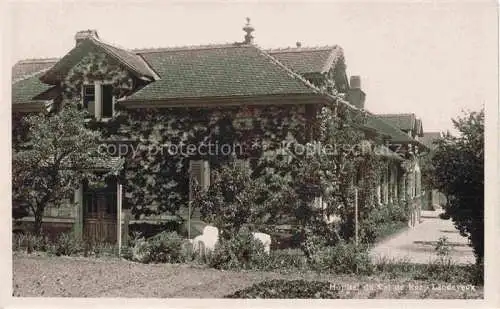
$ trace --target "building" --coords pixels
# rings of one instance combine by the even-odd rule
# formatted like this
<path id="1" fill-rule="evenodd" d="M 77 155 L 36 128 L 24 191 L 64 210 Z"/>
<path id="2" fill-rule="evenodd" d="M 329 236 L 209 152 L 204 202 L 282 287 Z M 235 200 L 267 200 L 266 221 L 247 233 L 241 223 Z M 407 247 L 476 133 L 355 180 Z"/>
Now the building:
<path id="1" fill-rule="evenodd" d="M 153 127 L 161 137 L 180 129 L 171 127 L 173 122 L 183 127 L 185 141 L 200 143 L 200 139 L 193 140 L 194 136 L 216 143 L 222 141 L 232 128 L 239 128 L 239 143 L 247 145 L 267 134 L 246 130 L 257 118 L 261 126 L 273 131 L 274 139 L 285 139 L 293 129 L 293 139 L 303 143 L 312 140 L 317 132 L 315 120 L 322 105 L 336 102 L 337 98 L 333 94 L 345 95 L 344 104 L 353 109 L 365 109 L 365 94 L 362 90 L 360 77 L 346 75 L 343 51 L 339 46 L 312 48 L 298 47 L 273 50 L 263 50 L 253 43 L 252 26 L 248 24 L 244 28 L 246 34 L 243 42 L 213 45 L 128 50 L 111 45 L 101 40 L 95 30 L 80 31 L 75 36 L 75 47 L 61 58 L 19 61 L 13 68 L 12 107 L 14 117 L 57 105 L 62 99 L 61 85 L 71 82 L 81 88 L 82 106 L 94 115 L 94 121 L 104 126 L 112 121 L 122 108 L 137 122 L 146 117 L 163 117 L 161 128 Z M 44 229 L 56 232 L 71 230 L 91 238 L 115 242 L 128 235 L 128 227 L 154 221 L 166 221 L 173 216 L 166 214 L 147 218 L 134 214 L 131 207 L 124 202 L 125 193 L 122 178 L 110 179 L 105 188 L 92 188 L 84 184 L 75 192 L 74 203 L 68 200 L 67 207 L 45 209 Z M 403 163 L 418 168 L 417 158 L 424 146 L 416 139 L 419 133 L 408 132 L 367 111 L 369 119 L 361 129 L 369 140 L 377 140 L 387 159 L 387 171 L 380 180 L 379 201 L 381 205 L 406 198 L 405 192 L 414 192 L 409 195 L 412 199 L 419 194 L 419 178 L 413 177 L 409 183 L 402 167 Z M 186 202 L 190 195 L 190 180 L 195 178 L 202 187 L 209 186 L 211 165 L 218 163 L 207 156 L 201 156 L 188 160 L 182 157 L 173 158 L 171 165 L 161 166 L 167 171 L 174 170 L 178 162 L 183 170 L 161 178 L 162 184 L 157 184 L 159 194 L 172 194 L 172 203 Z M 127 158 L 137 172 L 150 173 L 149 167 L 143 162 Z M 92 66 L 94 62 L 110 64 L 112 75 L 104 68 Z M 144 208 L 162 206 L 151 204 L 144 199 L 135 199 Z M 251 150 L 245 149 L 243 159 L 252 159 Z M 287 125 L 276 125 L 276 119 L 282 119 Z M 34 220 L 28 216 L 19 222 Z M 127 135 L 132 131 L 123 130 L 122 134 Z"/>

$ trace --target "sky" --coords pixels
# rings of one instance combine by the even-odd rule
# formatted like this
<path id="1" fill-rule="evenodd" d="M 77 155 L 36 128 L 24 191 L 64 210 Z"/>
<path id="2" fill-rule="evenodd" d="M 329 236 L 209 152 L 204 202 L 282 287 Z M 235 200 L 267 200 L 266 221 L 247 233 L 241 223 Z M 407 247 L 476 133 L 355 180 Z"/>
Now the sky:
<path id="1" fill-rule="evenodd" d="M 245 2 L 185 2 L 158 1 L 128 2 L 49 1 L 45 2 L 16 2 L 9 5 L 9 39 L 11 66 L 19 60 L 28 58 L 61 57 L 74 46 L 74 35 L 78 30 L 95 29 L 103 40 L 125 48 L 165 47 L 243 41 L 245 18 L 249 17 L 254 28 L 255 43 L 263 48 L 270 48 L 294 46 L 298 40 L 305 46 L 340 45 L 344 50 L 348 75 L 361 75 L 363 89 L 367 95 L 365 108 L 375 113 L 414 113 L 423 120 L 424 131 L 441 131 L 452 129 L 451 118 L 456 118 L 464 110 L 477 110 L 484 106 L 497 106 L 498 70 L 498 22 L 495 1 L 455 2 L 376 1 L 352 2 L 279 2 L 275 1 Z"/>

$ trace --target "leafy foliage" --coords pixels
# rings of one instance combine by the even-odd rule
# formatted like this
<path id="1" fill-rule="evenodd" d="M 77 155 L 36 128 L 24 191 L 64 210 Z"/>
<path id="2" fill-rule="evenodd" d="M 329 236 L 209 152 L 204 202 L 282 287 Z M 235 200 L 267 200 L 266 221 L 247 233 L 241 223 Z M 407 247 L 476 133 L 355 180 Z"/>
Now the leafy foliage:
<path id="1" fill-rule="evenodd" d="M 231 237 L 226 239 L 221 239 L 216 245 L 214 250 L 210 255 L 208 262 L 208 266 L 218 269 L 247 269 L 258 268 L 266 257 L 263 244 L 258 240 L 254 238 L 251 232 L 247 229 L 240 229 L 238 233 Z"/>
<path id="2" fill-rule="evenodd" d="M 57 207 L 64 204 L 73 197 L 73 192 L 80 184 L 83 179 L 97 181 L 108 175 L 117 173 L 121 167 L 121 162 L 117 160 L 116 165 L 110 166 L 110 172 L 103 176 L 98 176 L 90 171 L 97 166 L 102 166 L 110 162 L 110 157 L 105 153 L 99 151 L 101 136 L 99 132 L 87 128 L 85 122 L 83 113 L 69 106 L 54 115 L 40 114 L 26 116 L 25 121 L 28 127 L 27 138 L 20 142 L 13 150 L 12 168 L 13 172 L 13 200 L 15 204 L 26 207 L 35 218 L 34 232 L 39 234 L 44 210 L 50 205 Z"/>
<path id="3" fill-rule="evenodd" d="M 185 261 L 186 256 L 184 253 L 184 240 L 175 232 L 162 232 L 148 239 L 142 237 L 138 237 L 133 240 L 130 251 L 126 251 L 125 257 L 138 262 L 145 263 L 180 263 Z"/>
<path id="4" fill-rule="evenodd" d="M 290 106 L 283 108 L 272 106 L 258 108 L 258 115 L 253 119 L 245 116 L 243 107 L 227 107 L 223 109 L 199 109 L 193 108 L 157 109 L 130 111 L 123 111 L 117 120 L 120 124 L 120 131 L 123 137 L 138 144 L 132 156 L 127 157 L 126 173 L 127 185 L 126 197 L 128 205 L 133 205 L 132 213 L 137 217 L 166 213 L 175 214 L 182 207 L 187 207 L 189 188 L 188 168 L 190 160 L 208 160 L 213 171 L 228 162 L 232 154 L 236 153 L 239 158 L 259 158 L 264 151 L 265 145 L 276 144 L 290 132 L 298 132 L 299 136 L 303 135 L 303 123 L 301 106 Z M 230 146 L 229 154 L 221 151 L 222 144 Z M 196 148 L 194 152 L 188 151 L 187 146 Z"/>
<path id="5" fill-rule="evenodd" d="M 481 265 L 484 254 L 484 110 L 477 112 L 471 112 L 453 121 L 454 126 L 461 133 L 458 137 L 447 134 L 438 142 L 438 146 L 432 160 L 432 167 L 433 173 L 432 180 L 435 187 L 447 196 L 448 202 L 445 208 L 446 215 L 451 217 L 461 234 L 469 238 L 474 249 L 477 263 Z"/>
<path id="6" fill-rule="evenodd" d="M 398 231 L 407 226 L 408 216 L 405 201 L 400 201 L 397 203 L 393 203 L 372 209 L 362 221 L 361 219 L 360 237 L 364 243 L 372 244 L 393 233 Z"/>
<path id="7" fill-rule="evenodd" d="M 202 192 L 194 201 L 193 205 L 201 211 L 201 219 L 216 226 L 221 232 L 221 237 L 226 239 L 231 237 L 239 232 L 240 228 L 246 224 L 257 222 L 257 216 L 261 214 L 258 199 L 262 186 L 260 182 L 251 178 L 251 170 L 244 164 L 232 159 L 229 163 L 216 170 L 213 171 L 212 176 L 213 180 L 207 192 Z"/>
<path id="8" fill-rule="evenodd" d="M 298 280 L 271 280 L 267 281 L 264 281 L 242 290 L 236 291 L 235 293 L 225 296 L 225 298 L 278 298 L 287 299 L 294 298 L 298 299 L 311 298 L 336 299 L 340 298 L 338 289 L 332 289 L 330 282 Z"/>
<path id="9" fill-rule="evenodd" d="M 366 246 L 357 246 L 353 243 L 348 243 L 344 241 L 341 241 L 334 246 L 325 247 L 318 251 L 312 256 L 311 265 L 313 269 L 321 271 L 327 271 L 339 274 L 371 274 L 373 271 L 373 266 Z"/>
<path id="10" fill-rule="evenodd" d="M 95 81 L 99 81 L 108 83 L 112 85 L 114 94 L 118 97 L 120 97 L 130 92 L 133 88 L 133 80 L 127 70 L 126 70 L 114 60 L 103 53 L 92 52 L 82 58 L 78 64 L 71 68 L 62 83 L 64 95 L 68 98 L 79 98 L 84 84 L 92 83 Z"/>

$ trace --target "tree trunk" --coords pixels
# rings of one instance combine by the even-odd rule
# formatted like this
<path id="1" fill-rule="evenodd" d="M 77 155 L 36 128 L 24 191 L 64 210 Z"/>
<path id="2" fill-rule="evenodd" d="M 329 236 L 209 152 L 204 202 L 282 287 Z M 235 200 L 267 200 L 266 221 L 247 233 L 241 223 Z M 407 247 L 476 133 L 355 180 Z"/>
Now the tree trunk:
<path id="1" fill-rule="evenodd" d="M 36 210 L 34 214 L 34 225 L 33 230 L 34 234 L 38 236 L 41 234 L 41 230 L 43 217 L 43 211 L 41 211 L 38 209 Z"/>

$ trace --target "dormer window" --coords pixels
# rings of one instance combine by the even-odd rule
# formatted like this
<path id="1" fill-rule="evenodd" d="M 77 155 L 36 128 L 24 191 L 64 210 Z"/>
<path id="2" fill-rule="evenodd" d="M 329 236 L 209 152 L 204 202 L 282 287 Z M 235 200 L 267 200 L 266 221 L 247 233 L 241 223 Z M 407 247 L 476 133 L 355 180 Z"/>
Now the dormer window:
<path id="1" fill-rule="evenodd" d="M 90 114 L 94 115 L 95 113 L 95 86 L 93 85 L 84 85 L 83 90 L 83 107 L 88 110 Z"/>
<path id="2" fill-rule="evenodd" d="M 113 115 L 113 105 L 114 101 L 113 94 L 113 89 L 112 85 L 106 84 L 102 86 L 102 117 L 105 118 L 111 118 Z"/>
<path id="3" fill-rule="evenodd" d="M 94 82 L 94 84 L 90 84 L 84 85 L 83 90 L 83 106 L 92 116 L 93 114 L 98 121 L 104 118 L 112 118 L 114 111 L 114 102 L 113 89 L 112 85 L 108 84 L 103 84 L 100 82 Z"/>

